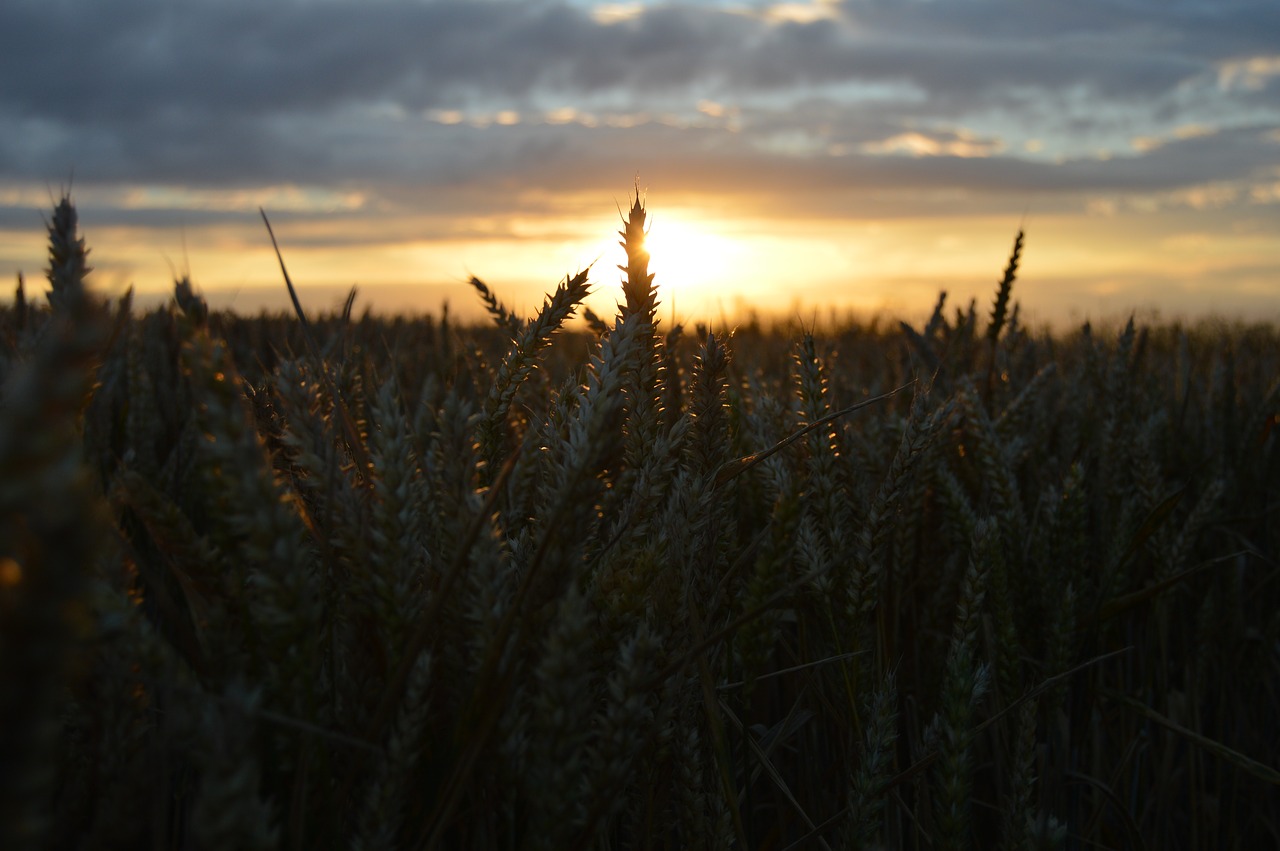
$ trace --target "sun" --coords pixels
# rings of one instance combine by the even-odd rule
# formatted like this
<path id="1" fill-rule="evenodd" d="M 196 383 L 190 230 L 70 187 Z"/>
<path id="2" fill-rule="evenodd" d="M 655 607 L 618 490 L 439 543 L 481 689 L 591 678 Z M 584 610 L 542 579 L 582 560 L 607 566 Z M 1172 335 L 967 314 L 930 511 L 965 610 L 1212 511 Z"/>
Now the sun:
<path id="1" fill-rule="evenodd" d="M 741 276 L 742 270 L 738 268 L 744 247 L 736 240 L 689 220 L 670 216 L 653 215 L 645 241 L 650 255 L 650 272 L 654 273 L 660 300 L 669 304 L 675 299 L 690 306 L 712 304 L 731 286 L 734 279 Z"/>
<path id="2" fill-rule="evenodd" d="M 690 321 L 723 316 L 725 311 L 762 294 L 757 290 L 767 271 L 759 240 L 751 223 L 723 221 L 692 208 L 684 208 L 671 212 L 663 210 L 648 213 L 645 245 L 650 255 L 649 270 L 653 275 L 662 318 L 672 316 L 677 321 Z M 617 265 L 626 266 L 626 255 L 618 240 L 622 222 L 612 216 L 612 238 L 595 243 L 592 252 L 602 271 L 608 270 L 608 277 L 599 278 L 600 308 L 606 308 L 607 300 L 617 301 L 622 294 L 612 286 Z"/>

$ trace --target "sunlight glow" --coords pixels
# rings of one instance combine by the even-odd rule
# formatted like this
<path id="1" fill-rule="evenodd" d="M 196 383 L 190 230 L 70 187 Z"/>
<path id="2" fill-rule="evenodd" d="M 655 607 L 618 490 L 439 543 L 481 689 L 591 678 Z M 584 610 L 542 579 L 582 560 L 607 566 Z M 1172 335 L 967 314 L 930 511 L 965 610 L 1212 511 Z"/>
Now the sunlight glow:
<path id="1" fill-rule="evenodd" d="M 603 3 L 592 7 L 590 14 L 591 18 L 597 23 L 604 26 L 609 26 L 628 22 L 641 16 L 645 11 L 643 3 Z"/>
<path id="2" fill-rule="evenodd" d="M 738 240 L 685 220 L 661 215 L 654 215 L 645 242 L 650 254 L 650 271 L 654 273 L 660 300 L 669 306 L 674 298 L 677 307 L 705 306 L 728 294 L 734 288 L 734 282 L 747 277 L 748 270 L 743 268 L 746 253 L 745 246 Z"/>
<path id="3" fill-rule="evenodd" d="M 841 14 L 836 0 L 815 0 L 811 2 L 784 2 L 771 5 L 764 9 L 763 18 L 771 23 L 780 24 L 810 24 L 823 20 L 838 20 Z"/>

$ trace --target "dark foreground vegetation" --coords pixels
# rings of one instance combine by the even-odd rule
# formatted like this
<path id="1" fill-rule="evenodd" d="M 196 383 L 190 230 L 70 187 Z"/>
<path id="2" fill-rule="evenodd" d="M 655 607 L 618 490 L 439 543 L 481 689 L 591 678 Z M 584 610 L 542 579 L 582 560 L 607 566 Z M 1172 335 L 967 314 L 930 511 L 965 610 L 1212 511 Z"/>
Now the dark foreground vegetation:
<path id="1" fill-rule="evenodd" d="M 1012 295 L 1021 235 L 989 309 L 939 307 L 924 328 L 851 327 L 823 334 L 659 328 L 638 202 L 622 232 L 629 256 L 617 318 L 589 317 L 590 333 L 561 330 L 586 291 L 586 273 L 562 283 L 534 319 L 515 317 L 477 280 L 494 325 L 462 329 L 431 319 L 212 316 L 185 279 L 169 308 L 141 315 L 91 296 L 73 207 L 64 200 L 52 216 L 48 297 L 24 292 L 0 317 L 0 848 L 311 849 L 1059 848 L 1248 849 L 1280 846 L 1280 428 L 1280 335 L 1275 328 L 1161 327 L 1049 337 L 1021 329 Z"/>

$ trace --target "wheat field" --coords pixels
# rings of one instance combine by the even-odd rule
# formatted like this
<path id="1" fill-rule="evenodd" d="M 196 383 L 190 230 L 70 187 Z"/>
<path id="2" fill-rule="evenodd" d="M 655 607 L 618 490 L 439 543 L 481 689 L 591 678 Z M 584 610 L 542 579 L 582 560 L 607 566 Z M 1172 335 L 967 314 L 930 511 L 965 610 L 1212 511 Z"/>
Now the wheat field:
<path id="1" fill-rule="evenodd" d="M 627 254 L 614 318 L 580 309 L 590 286 L 614 286 L 612 271 L 588 270 L 560 282 L 533 318 L 517 317 L 483 281 L 471 281 L 493 323 L 463 328 L 442 317 L 377 318 L 368 313 L 246 317 L 209 311 L 190 279 L 176 280 L 170 305 L 147 312 L 94 295 L 74 204 L 64 196 L 49 218 L 48 293 L 30 294 L 23 279 L 0 319 L 0 847 L 7 849 L 788 849 L 1251 849 L 1280 846 L 1280 328 L 1216 323 L 1042 333 L 1023 328 L 1014 292 L 1024 235 L 1018 234 L 989 306 L 938 304 L 926 325 L 663 327 L 644 237 L 647 212 L 637 198 L 619 233 Z"/>

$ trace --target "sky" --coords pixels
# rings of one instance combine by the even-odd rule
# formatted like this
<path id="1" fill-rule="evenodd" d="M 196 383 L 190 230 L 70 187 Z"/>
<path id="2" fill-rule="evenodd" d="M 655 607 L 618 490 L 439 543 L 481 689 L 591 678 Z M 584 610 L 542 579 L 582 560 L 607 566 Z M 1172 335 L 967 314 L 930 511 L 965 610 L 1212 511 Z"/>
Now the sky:
<path id="1" fill-rule="evenodd" d="M 927 315 L 943 289 L 952 305 L 988 305 L 1019 228 L 1027 234 L 1016 295 L 1028 322 L 1063 324 L 1124 318 L 1168 319 L 1214 315 L 1280 323 L 1280 5 L 1273 0 L 1072 0 L 834 0 L 611 3 L 533 0 L 7 0 L 0 7 L 0 195 L 0 274 L 39 290 L 46 261 L 43 222 L 61 189 L 72 188 L 100 290 L 115 295 L 131 284 L 143 300 L 171 293 L 173 275 L 187 273 L 215 307 L 281 309 L 288 299 L 258 208 L 266 210 L 303 301 L 316 310 L 333 309 L 356 284 L 359 308 L 476 314 L 469 276 L 481 277 L 511 308 L 528 315 L 560 280 L 592 264 L 593 309 L 607 313 L 620 298 L 616 230 L 637 186 L 651 213 L 650 246 L 663 309 L 679 319 L 735 317 L 750 309 L 812 321 L 854 313 L 912 319 Z"/>

